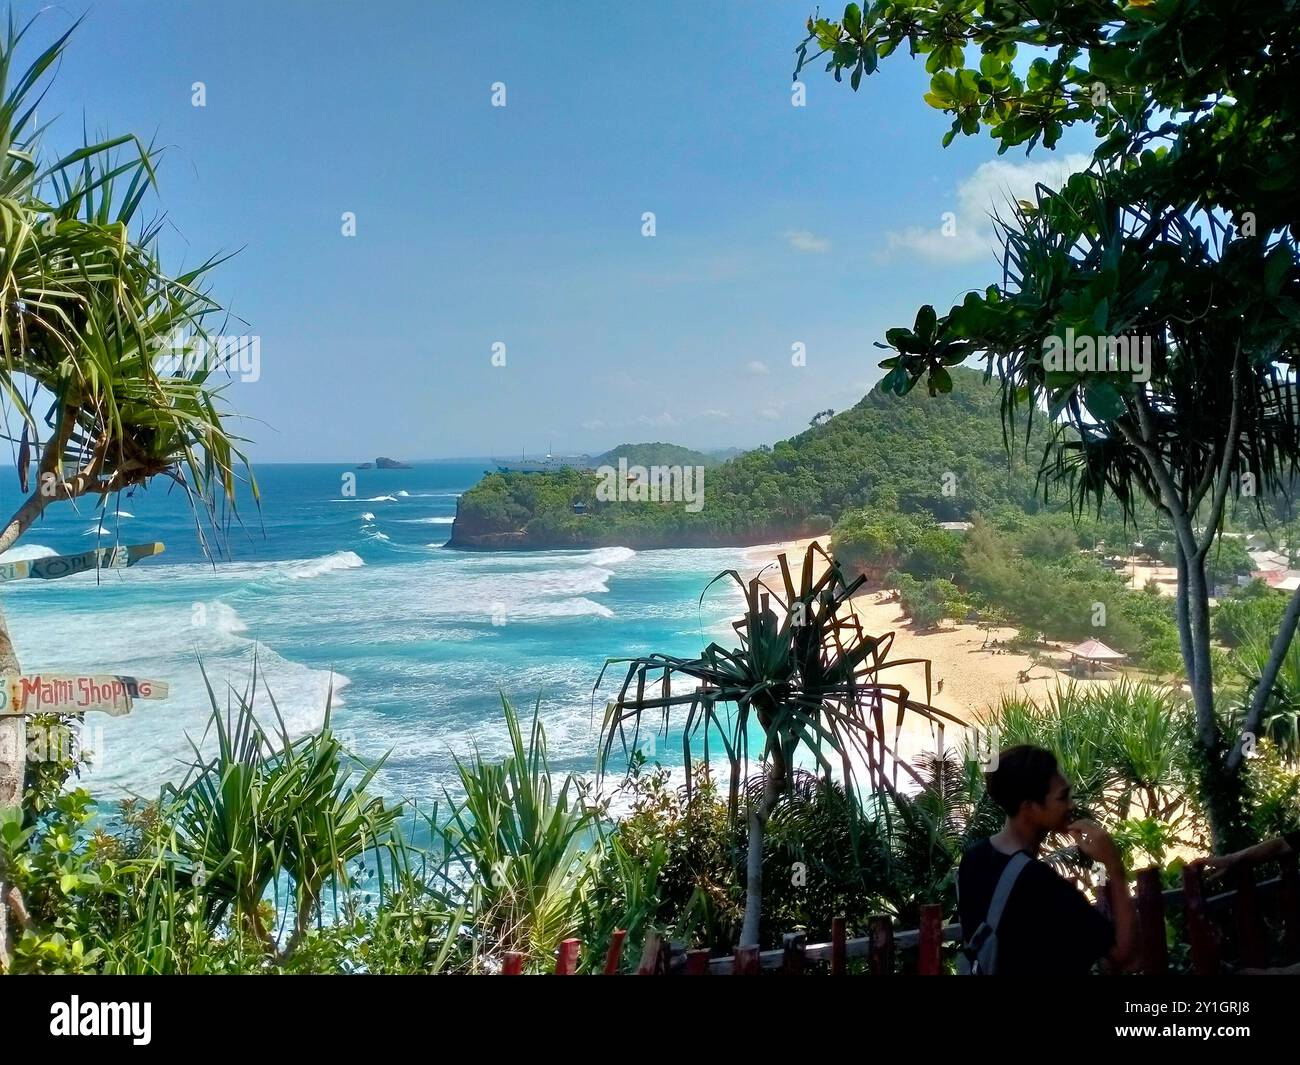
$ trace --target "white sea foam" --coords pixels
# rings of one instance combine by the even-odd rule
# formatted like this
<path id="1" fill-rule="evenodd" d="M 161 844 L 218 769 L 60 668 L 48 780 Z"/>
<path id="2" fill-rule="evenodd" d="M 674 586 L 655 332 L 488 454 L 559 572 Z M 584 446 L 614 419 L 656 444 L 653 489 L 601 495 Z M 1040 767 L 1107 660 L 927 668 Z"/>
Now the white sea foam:
<path id="1" fill-rule="evenodd" d="M 14 547 L 0 555 L 0 562 L 10 562 L 43 558 L 57 555 L 57 551 L 45 545 L 33 544 L 25 544 Z"/>
<path id="2" fill-rule="evenodd" d="M 366 563 L 353 551 L 339 551 L 320 558 L 287 564 L 283 574 L 294 580 L 309 579 L 338 571 L 363 567 Z"/>
<path id="3" fill-rule="evenodd" d="M 375 516 L 373 512 L 368 511 L 361 514 L 361 520 L 367 522 L 371 522 L 375 520 Z"/>
<path id="4" fill-rule="evenodd" d="M 225 602 L 219 601 L 208 605 L 206 615 L 208 624 L 213 626 L 219 633 L 229 636 L 235 636 L 240 635 L 248 631 L 248 627 L 236 610 Z"/>
<path id="5" fill-rule="evenodd" d="M 60 610 L 42 611 L 39 624 L 22 624 L 23 655 L 32 662 L 55 663 L 63 670 L 100 672 L 109 665 L 118 672 L 167 681 L 171 689 L 166 701 L 139 701 L 127 717 L 93 716 L 82 733 L 96 754 L 85 777 L 95 791 L 107 794 L 135 793 L 153 799 L 164 780 L 180 780 L 193 757 L 187 736 L 209 751 L 212 737 L 203 740 L 212 708 L 203 674 L 222 708 L 249 687 L 255 662 L 258 680 L 253 706 L 267 732 L 275 736 L 279 727 L 267 693 L 273 696 L 291 739 L 320 727 L 332 681 L 336 693 L 347 685 L 347 678 L 285 658 L 272 647 L 248 637 L 250 626 L 232 605 L 219 599 L 202 601 L 186 595 L 169 601 L 151 597 L 105 611 Z"/>
<path id="6" fill-rule="evenodd" d="M 606 566 L 628 561 L 636 556 L 637 552 L 630 548 L 618 546 L 598 549 L 591 552 L 581 559 L 587 564 L 598 566 Z"/>
<path id="7" fill-rule="evenodd" d="M 409 497 L 410 493 L 405 490 L 399 490 L 396 494 L 400 497 Z"/>
<path id="8" fill-rule="evenodd" d="M 393 502 L 397 501 L 397 497 L 390 495 L 379 496 L 366 498 L 354 497 L 341 497 L 331 498 L 331 502 L 347 502 L 351 503 L 360 502 Z"/>
<path id="9" fill-rule="evenodd" d="M 427 517 L 406 519 L 394 519 L 402 523 L 427 524 L 452 524 L 455 520 L 455 516 L 431 516 Z"/>

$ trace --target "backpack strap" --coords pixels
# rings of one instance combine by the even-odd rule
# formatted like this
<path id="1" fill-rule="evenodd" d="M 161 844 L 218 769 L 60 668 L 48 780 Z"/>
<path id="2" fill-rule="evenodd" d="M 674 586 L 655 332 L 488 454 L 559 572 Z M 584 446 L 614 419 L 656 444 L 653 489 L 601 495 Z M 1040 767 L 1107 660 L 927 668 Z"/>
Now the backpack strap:
<path id="1" fill-rule="evenodd" d="M 984 923 L 988 925 L 991 930 L 996 933 L 1003 911 L 1020 874 L 1033 859 L 1022 850 L 1012 856 L 1000 877 L 995 888 Z"/>

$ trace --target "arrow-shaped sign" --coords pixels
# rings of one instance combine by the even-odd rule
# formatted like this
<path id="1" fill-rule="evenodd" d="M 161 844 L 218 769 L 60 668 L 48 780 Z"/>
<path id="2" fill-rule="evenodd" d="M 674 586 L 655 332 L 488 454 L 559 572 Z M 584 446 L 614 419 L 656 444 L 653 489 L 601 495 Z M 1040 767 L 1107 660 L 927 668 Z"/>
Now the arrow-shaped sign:
<path id="1" fill-rule="evenodd" d="M 169 690 L 168 683 L 122 675 L 100 674 L 42 674 L 0 677 L 0 715 L 13 715 L 47 713 L 78 714 L 90 711 L 104 712 L 114 716 L 123 716 L 130 712 L 133 699 L 166 699 Z"/>
<path id="2" fill-rule="evenodd" d="M 122 568 L 133 565 L 142 559 L 155 556 L 164 552 L 164 545 L 159 542 L 138 545 L 106 547 L 75 555 L 54 556 L 4 563 L 0 563 L 0 581 L 5 581 L 26 578 L 55 579 L 78 573 L 97 570 Z"/>

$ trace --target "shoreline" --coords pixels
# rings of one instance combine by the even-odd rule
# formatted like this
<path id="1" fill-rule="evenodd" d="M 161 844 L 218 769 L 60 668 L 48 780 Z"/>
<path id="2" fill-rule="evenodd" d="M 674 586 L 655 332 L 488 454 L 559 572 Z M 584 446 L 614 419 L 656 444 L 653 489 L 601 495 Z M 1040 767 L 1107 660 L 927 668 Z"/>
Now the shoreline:
<path id="1" fill-rule="evenodd" d="M 931 705 L 974 727 L 983 713 L 998 705 L 1004 696 L 1031 698 L 1039 702 L 1058 687 L 1072 683 L 1086 686 L 1110 684 L 1109 679 L 1072 678 L 1044 664 L 1035 665 L 1028 655 L 993 645 L 995 640 L 1005 644 L 1018 632 L 1015 626 L 995 627 L 987 631 L 978 624 L 944 621 L 938 629 L 925 632 L 916 631 L 889 589 L 862 589 L 849 601 L 853 613 L 868 634 L 878 637 L 894 634 L 886 662 L 919 658 L 930 663 L 931 689 L 927 700 L 924 663 L 902 665 L 889 670 L 890 680 L 908 685 L 914 699 Z M 788 556 L 792 579 L 799 584 L 806 547 L 815 541 L 829 552 L 829 537 L 819 537 L 757 546 L 745 552 L 749 566 L 742 575 L 747 581 L 759 576 L 773 590 L 781 586 L 780 568 L 773 564 L 783 552 Z M 937 727 L 916 715 L 906 716 L 899 740 L 898 754 L 906 760 L 938 749 Z M 963 742 L 951 725 L 945 730 L 944 745 L 949 750 Z M 824 572 L 825 562 L 814 557 L 815 574 Z M 1043 648 L 1045 655 L 1060 650 L 1049 644 Z M 1022 671 L 1029 673 L 1027 683 L 1018 679 Z M 893 745 L 892 728 L 886 742 Z"/>

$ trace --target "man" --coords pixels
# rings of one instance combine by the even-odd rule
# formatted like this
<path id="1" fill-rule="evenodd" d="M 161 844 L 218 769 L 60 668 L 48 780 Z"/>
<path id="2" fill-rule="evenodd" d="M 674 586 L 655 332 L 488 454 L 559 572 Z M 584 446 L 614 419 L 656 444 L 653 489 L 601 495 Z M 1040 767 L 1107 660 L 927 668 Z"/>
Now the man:
<path id="1" fill-rule="evenodd" d="M 1137 954 L 1137 921 L 1124 867 L 1114 841 L 1101 827 L 1090 821 L 1076 820 L 1069 782 L 1061 775 L 1052 753 L 1026 744 L 1000 752 L 996 770 L 984 775 L 989 795 L 1007 815 L 1001 832 L 968 848 L 960 864 L 958 880 L 959 911 L 964 939 L 969 945 L 982 924 L 992 923 L 990 909 L 1004 872 L 1014 860 L 1018 869 L 997 921 L 996 975 L 1085 975 L 1097 960 L 1105 958 L 1117 969 L 1123 969 Z M 1067 832 L 1076 838 L 1080 852 L 1105 867 L 1111 920 L 1091 905 L 1086 896 L 1037 857 L 1044 842 L 1052 832 Z"/>

